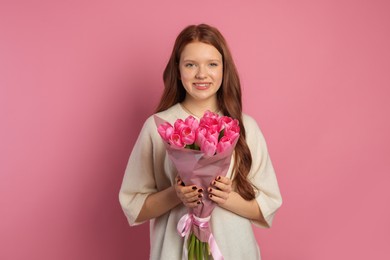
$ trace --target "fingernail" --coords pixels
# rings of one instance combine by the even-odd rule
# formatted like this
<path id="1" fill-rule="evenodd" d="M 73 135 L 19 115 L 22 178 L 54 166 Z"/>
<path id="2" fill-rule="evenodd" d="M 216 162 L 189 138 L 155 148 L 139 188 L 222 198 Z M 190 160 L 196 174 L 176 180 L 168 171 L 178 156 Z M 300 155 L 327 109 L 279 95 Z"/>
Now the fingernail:
<path id="1" fill-rule="evenodd" d="M 212 188 L 209 188 L 208 191 L 211 192 L 212 192 Z"/>
<path id="2" fill-rule="evenodd" d="M 216 185 L 216 181 L 212 181 L 214 182 L 211 184 Z"/>
<path id="3" fill-rule="evenodd" d="M 200 195 L 199 193 L 198 198 L 202 198 L 203 197 L 201 193 Z"/>
<path id="4" fill-rule="evenodd" d="M 209 194 L 210 199 L 212 196 L 212 194 Z"/>
<path id="5" fill-rule="evenodd" d="M 199 189 L 198 190 L 199 193 L 203 192 L 203 189 L 201 188 Z"/>
<path id="6" fill-rule="evenodd" d="M 192 190 L 196 190 L 197 189 L 195 185 L 194 187 L 193 185 Z"/>
<path id="7" fill-rule="evenodd" d="M 221 178 L 221 176 L 219 176 L 218 175 L 217 180 L 220 180 Z"/>
<path id="8" fill-rule="evenodd" d="M 198 206 L 201 202 L 199 201 L 197 201 Z"/>

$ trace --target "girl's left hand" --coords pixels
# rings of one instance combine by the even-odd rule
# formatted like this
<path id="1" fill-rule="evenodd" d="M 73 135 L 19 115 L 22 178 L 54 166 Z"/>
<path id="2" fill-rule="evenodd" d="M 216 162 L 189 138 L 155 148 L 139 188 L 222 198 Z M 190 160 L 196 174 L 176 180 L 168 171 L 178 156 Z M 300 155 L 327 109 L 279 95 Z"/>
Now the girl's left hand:
<path id="1" fill-rule="evenodd" d="M 211 183 L 211 186 L 208 188 L 209 198 L 216 203 L 220 205 L 225 204 L 229 197 L 229 195 L 232 190 L 232 182 L 229 178 L 221 176 L 217 176 Z"/>

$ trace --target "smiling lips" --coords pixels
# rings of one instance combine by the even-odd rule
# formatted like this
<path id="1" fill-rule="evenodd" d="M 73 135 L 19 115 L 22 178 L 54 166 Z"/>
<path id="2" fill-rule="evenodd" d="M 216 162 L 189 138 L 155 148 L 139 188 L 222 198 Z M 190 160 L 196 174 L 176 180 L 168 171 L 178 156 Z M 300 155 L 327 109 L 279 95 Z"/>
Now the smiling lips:
<path id="1" fill-rule="evenodd" d="M 203 90 L 208 88 L 211 84 L 212 83 L 200 82 L 196 82 L 198 83 L 193 83 L 194 87 L 200 90 Z"/>

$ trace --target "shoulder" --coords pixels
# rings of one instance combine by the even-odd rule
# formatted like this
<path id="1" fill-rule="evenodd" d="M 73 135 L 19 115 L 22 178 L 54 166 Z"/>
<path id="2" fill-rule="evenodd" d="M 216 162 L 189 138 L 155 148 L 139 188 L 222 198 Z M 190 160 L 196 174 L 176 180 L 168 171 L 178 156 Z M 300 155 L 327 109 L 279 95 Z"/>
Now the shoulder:
<path id="1" fill-rule="evenodd" d="M 245 128 L 246 138 L 248 144 L 253 143 L 260 143 L 264 145 L 265 145 L 265 138 L 261 129 L 258 123 L 253 117 L 243 113 L 243 123 Z"/>
<path id="2" fill-rule="evenodd" d="M 243 113 L 242 116 L 243 123 L 246 129 L 246 131 L 252 131 L 257 129 L 260 130 L 257 121 L 251 116 L 247 114 Z"/>
<path id="3" fill-rule="evenodd" d="M 189 115 L 180 107 L 182 106 L 178 103 L 177 103 L 166 110 L 159 112 L 151 116 L 152 119 L 149 118 L 148 120 L 150 120 L 154 121 L 154 117 L 158 117 L 172 124 L 178 119 L 182 119 L 184 120 Z"/>
<path id="4" fill-rule="evenodd" d="M 146 120 L 143 127 L 145 130 L 156 129 L 157 124 L 159 124 L 158 120 L 156 120 L 156 118 L 163 119 L 161 120 L 166 121 L 172 124 L 179 118 L 183 118 L 184 115 L 182 115 L 183 111 L 181 109 L 179 104 L 177 103 L 171 107 L 166 110 L 159 112 L 149 116 Z"/>
<path id="5" fill-rule="evenodd" d="M 177 119 L 178 116 L 180 116 L 181 108 L 179 103 L 176 104 L 165 110 L 157 113 L 155 115 L 160 117 L 168 121 L 171 119 Z"/>

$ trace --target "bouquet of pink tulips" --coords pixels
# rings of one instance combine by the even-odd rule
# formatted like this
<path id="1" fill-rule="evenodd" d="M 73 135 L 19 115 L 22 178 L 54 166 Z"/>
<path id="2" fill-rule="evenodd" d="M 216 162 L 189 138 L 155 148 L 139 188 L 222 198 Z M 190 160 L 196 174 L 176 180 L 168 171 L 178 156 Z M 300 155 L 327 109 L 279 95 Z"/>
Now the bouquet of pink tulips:
<path id="1" fill-rule="evenodd" d="M 221 116 L 208 110 L 198 122 L 193 116 L 188 116 L 185 120 L 177 119 L 173 125 L 156 116 L 155 117 L 158 132 L 166 145 L 167 152 L 178 172 L 180 179 L 187 185 L 195 185 L 206 191 L 212 181 L 218 176 L 225 176 L 229 168 L 233 151 L 239 137 L 240 130 L 238 120 L 225 116 Z M 189 208 L 187 213 L 180 220 L 177 227 L 179 233 L 185 240 L 183 251 L 183 259 L 209 259 L 210 254 L 216 259 L 224 259 L 216 243 L 210 228 L 209 223 L 211 213 L 215 206 L 214 202 L 210 200 L 208 196 L 204 196 L 200 205 L 194 208 Z"/>

